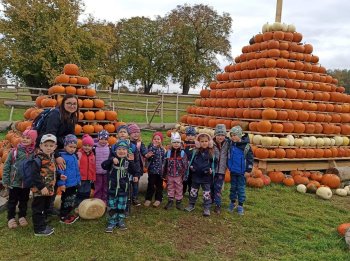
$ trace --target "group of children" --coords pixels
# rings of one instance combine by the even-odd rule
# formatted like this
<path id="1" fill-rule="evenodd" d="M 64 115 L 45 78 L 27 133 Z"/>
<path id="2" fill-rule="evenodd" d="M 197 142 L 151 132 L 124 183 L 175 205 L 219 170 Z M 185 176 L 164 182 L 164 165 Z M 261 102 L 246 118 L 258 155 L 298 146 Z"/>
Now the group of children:
<path id="1" fill-rule="evenodd" d="M 203 191 L 203 216 L 210 216 L 210 206 L 215 205 L 215 212 L 219 214 L 221 210 L 221 192 L 227 167 L 231 174 L 231 184 L 229 209 L 232 213 L 238 200 L 237 213 L 243 215 L 243 204 L 245 200 L 245 178 L 244 174 L 252 171 L 253 157 L 248 138 L 239 126 L 233 127 L 230 131 L 230 138 L 227 137 L 225 124 L 218 124 L 215 129 L 214 139 L 206 133 L 197 133 L 193 127 L 186 127 L 186 141 L 182 142 L 180 134 L 176 132 L 171 133 L 171 147 L 167 151 L 163 145 L 163 135 L 160 131 L 153 134 L 151 143 L 147 148 L 141 140 L 140 128 L 135 124 L 118 126 L 117 132 L 118 140 L 112 147 L 108 143 L 109 134 L 105 129 L 99 132 L 96 141 L 90 135 L 84 135 L 82 139 L 82 146 L 77 152 L 77 137 L 71 134 L 64 137 L 64 150 L 55 153 L 57 138 L 51 134 L 42 135 L 38 149 L 34 148 L 37 135 L 36 130 L 27 130 L 23 133 L 22 142 L 9 154 L 4 166 L 3 177 L 3 185 L 9 188 L 8 217 L 8 228 L 14 228 L 28 225 L 26 218 L 27 205 L 29 198 L 30 188 L 24 188 L 18 170 L 22 161 L 34 158 L 32 162 L 32 189 L 33 194 L 32 209 L 32 218 L 35 235 L 46 236 L 54 233 L 54 228 L 48 226 L 46 220 L 48 211 L 59 187 L 61 194 L 60 222 L 67 224 L 73 224 L 79 217 L 74 210 L 84 199 L 88 199 L 93 185 L 94 187 L 94 197 L 102 200 L 106 203 L 108 212 L 108 222 L 105 232 L 113 232 L 113 228 L 127 229 L 125 222 L 128 198 L 136 207 L 141 204 L 138 198 L 138 181 L 145 170 L 148 174 L 148 185 L 143 206 L 150 207 L 154 195 L 155 199 L 152 205 L 156 207 L 160 207 L 163 197 L 163 181 L 166 180 L 168 201 L 164 208 L 168 210 L 175 205 L 177 209 L 190 212 L 194 210 L 200 187 Z M 189 196 L 189 204 L 185 209 L 181 201 L 188 190 Z M 19 208 L 18 224 L 15 217 L 17 203 Z M 65 162 L 57 165 L 56 162 Z"/>

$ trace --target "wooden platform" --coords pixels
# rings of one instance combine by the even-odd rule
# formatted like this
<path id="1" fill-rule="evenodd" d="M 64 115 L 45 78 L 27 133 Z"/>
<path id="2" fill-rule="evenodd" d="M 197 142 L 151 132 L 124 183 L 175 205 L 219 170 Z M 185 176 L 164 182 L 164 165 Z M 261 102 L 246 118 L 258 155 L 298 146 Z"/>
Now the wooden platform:
<path id="1" fill-rule="evenodd" d="M 325 170 L 329 168 L 336 167 L 350 166 L 350 157 L 344 157 L 340 158 L 306 158 L 296 159 L 298 158 L 292 159 L 259 159 L 255 158 L 254 161 L 257 166 L 261 169 L 265 171 L 272 171 L 277 170 L 281 171 L 302 170 Z"/>

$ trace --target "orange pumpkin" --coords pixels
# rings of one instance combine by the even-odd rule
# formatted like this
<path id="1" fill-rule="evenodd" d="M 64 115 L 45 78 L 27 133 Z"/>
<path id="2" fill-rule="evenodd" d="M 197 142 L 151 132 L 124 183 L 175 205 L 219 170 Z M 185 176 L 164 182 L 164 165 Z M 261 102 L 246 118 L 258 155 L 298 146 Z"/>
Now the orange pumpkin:
<path id="1" fill-rule="evenodd" d="M 293 177 L 289 176 L 287 176 L 287 177 L 283 179 L 283 182 L 285 186 L 294 186 L 295 184 Z"/>
<path id="2" fill-rule="evenodd" d="M 337 229 L 338 233 L 342 236 L 344 236 L 347 230 L 350 229 L 350 223 L 344 223 L 340 225 L 339 225 Z"/>
<path id="3" fill-rule="evenodd" d="M 105 124 L 104 127 L 105 131 L 106 130 L 110 133 L 112 133 L 116 130 L 115 125 L 114 125 L 110 123 L 109 124 Z"/>
<path id="4" fill-rule="evenodd" d="M 105 111 L 105 116 L 106 120 L 113 121 L 117 120 L 117 112 L 113 111 Z"/>
<path id="5" fill-rule="evenodd" d="M 324 174 L 321 180 L 321 183 L 326 186 L 327 186 L 332 189 L 334 189 L 339 188 L 341 183 L 340 179 L 337 175 L 333 174 Z"/>
<path id="6" fill-rule="evenodd" d="M 88 85 L 89 83 L 89 78 L 85 77 L 78 77 L 78 84 L 84 85 Z M 90 96 L 95 96 L 93 95 L 87 95 Z"/>
<path id="7" fill-rule="evenodd" d="M 75 135 L 79 135 L 82 131 L 83 130 L 81 126 L 82 125 L 76 124 L 75 127 Z"/>
<path id="8" fill-rule="evenodd" d="M 35 101 L 36 106 L 40 108 L 42 108 L 42 104 L 41 106 L 42 99 L 43 100 L 47 98 L 49 97 L 47 96 L 38 96 Z"/>
<path id="9" fill-rule="evenodd" d="M 90 89 L 86 89 L 86 95 L 91 97 L 96 96 L 96 90 L 94 89 L 88 88 Z"/>
<path id="10" fill-rule="evenodd" d="M 69 82 L 71 84 L 77 84 L 78 83 L 78 79 L 75 77 L 70 77 Z"/>
<path id="11" fill-rule="evenodd" d="M 94 126 L 89 124 L 85 125 L 83 127 L 83 132 L 86 134 L 90 134 L 94 132 Z"/>
<path id="12" fill-rule="evenodd" d="M 117 138 L 114 136 L 109 136 L 108 138 L 108 142 L 110 146 L 114 145 L 117 141 Z"/>
<path id="13" fill-rule="evenodd" d="M 94 120 L 95 118 L 95 113 L 92 111 L 88 111 L 84 112 L 84 118 L 87 120 Z"/>
<path id="14" fill-rule="evenodd" d="M 94 104 L 93 100 L 89 99 L 85 99 L 84 101 L 83 99 L 83 106 L 81 107 L 88 108 L 92 108 Z"/>
<path id="15" fill-rule="evenodd" d="M 66 64 L 63 69 L 64 73 L 68 75 L 78 75 L 79 71 L 79 69 L 77 65 L 75 64 Z"/>
<path id="16" fill-rule="evenodd" d="M 105 118 L 106 116 L 104 111 L 100 110 L 101 111 L 96 111 L 95 114 L 95 119 L 98 120 L 105 120 Z"/>
<path id="17" fill-rule="evenodd" d="M 75 95 L 76 93 L 76 88 L 72 86 L 67 86 L 65 89 L 66 94 L 70 94 Z"/>
<path id="18" fill-rule="evenodd" d="M 273 172 L 269 172 L 268 175 L 273 183 L 282 183 L 285 178 L 285 174 L 284 176 L 283 172 L 279 171 L 271 171 Z"/>
<path id="19" fill-rule="evenodd" d="M 69 83 L 70 78 L 69 77 L 69 76 L 65 74 L 62 74 L 56 77 L 54 82 L 57 83 Z"/>
<path id="20" fill-rule="evenodd" d="M 94 127 L 94 132 L 97 133 L 103 130 L 105 128 L 100 124 L 95 124 Z"/>
<path id="21" fill-rule="evenodd" d="M 77 88 L 76 90 L 76 94 L 80 96 L 85 96 L 86 94 L 86 89 L 82 88 Z"/>
<path id="22" fill-rule="evenodd" d="M 103 100 L 99 99 L 94 99 L 94 107 L 99 108 L 105 107 L 104 106 L 105 104 Z"/>

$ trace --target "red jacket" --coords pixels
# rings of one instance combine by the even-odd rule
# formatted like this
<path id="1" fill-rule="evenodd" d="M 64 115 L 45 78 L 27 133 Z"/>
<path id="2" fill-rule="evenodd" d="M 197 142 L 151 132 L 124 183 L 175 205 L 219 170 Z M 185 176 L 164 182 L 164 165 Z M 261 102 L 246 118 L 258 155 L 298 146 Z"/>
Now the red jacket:
<path id="1" fill-rule="evenodd" d="M 92 151 L 88 156 L 81 148 L 78 153 L 79 161 L 79 166 L 81 178 L 82 181 L 85 180 L 95 181 L 96 179 L 96 167 L 95 156 Z"/>

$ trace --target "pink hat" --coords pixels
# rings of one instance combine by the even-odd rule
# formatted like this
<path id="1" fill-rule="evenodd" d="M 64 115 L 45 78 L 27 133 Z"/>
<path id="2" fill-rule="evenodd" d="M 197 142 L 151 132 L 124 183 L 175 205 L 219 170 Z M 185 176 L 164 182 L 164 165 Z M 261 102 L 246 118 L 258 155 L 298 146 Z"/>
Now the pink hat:
<path id="1" fill-rule="evenodd" d="M 162 142 L 163 142 L 163 138 L 164 138 L 162 133 L 160 132 L 155 132 L 152 137 L 152 140 L 155 136 L 159 136 Z"/>
<path id="2" fill-rule="evenodd" d="M 134 123 L 132 123 L 128 125 L 129 134 L 135 133 L 139 133 L 140 131 L 140 129 L 138 125 Z"/>
<path id="3" fill-rule="evenodd" d="M 24 131 L 22 135 L 25 136 L 29 137 L 31 139 L 32 143 L 35 143 L 38 135 L 36 130 L 28 129 Z"/>
<path id="4" fill-rule="evenodd" d="M 89 145 L 93 146 L 94 145 L 94 141 L 92 137 L 90 135 L 86 134 L 84 134 L 82 138 L 82 144 L 85 145 Z"/>

